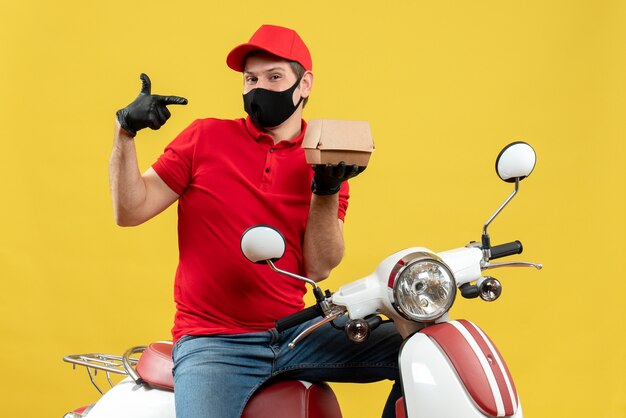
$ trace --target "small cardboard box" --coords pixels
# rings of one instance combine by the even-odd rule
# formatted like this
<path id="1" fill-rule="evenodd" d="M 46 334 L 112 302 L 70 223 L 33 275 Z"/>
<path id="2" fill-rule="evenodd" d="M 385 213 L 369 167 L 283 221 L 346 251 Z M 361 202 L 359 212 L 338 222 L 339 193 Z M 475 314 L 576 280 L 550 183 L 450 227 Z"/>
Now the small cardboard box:
<path id="1" fill-rule="evenodd" d="M 305 151 L 306 160 L 310 164 L 337 164 L 342 161 L 349 165 L 367 166 L 371 154 L 374 150 L 374 144 L 368 121 L 356 121 L 321 119 L 313 119 L 309 121 L 302 145 Z"/>

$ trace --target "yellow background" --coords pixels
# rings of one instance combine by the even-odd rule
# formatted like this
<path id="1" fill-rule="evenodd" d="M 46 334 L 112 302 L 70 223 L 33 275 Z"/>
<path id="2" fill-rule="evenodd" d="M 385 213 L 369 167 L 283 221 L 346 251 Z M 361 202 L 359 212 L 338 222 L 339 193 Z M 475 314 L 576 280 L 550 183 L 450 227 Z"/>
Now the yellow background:
<path id="1" fill-rule="evenodd" d="M 493 304 L 462 300 L 453 308 L 452 317 L 472 319 L 488 332 L 508 361 L 528 417 L 626 417 L 625 280 L 624 274 L 625 222 L 626 3 L 619 1 L 362 1 L 260 2 L 4 1 L 0 3 L 0 174 L 3 195 L 0 213 L 0 312 L 2 416 L 59 417 L 68 410 L 98 398 L 83 371 L 74 371 L 60 360 L 64 354 L 87 352 L 121 353 L 128 347 L 168 337 L 173 315 L 172 280 L 177 258 L 175 207 L 139 228 L 123 229 L 113 225 L 107 173 L 115 110 L 131 102 L 140 89 L 139 72 L 151 75 L 154 92 L 187 96 L 190 105 L 173 108 L 173 118 L 159 131 L 142 131 L 137 140 L 141 169 L 148 167 L 172 137 L 197 117 L 242 117 L 241 76 L 225 67 L 225 54 L 235 45 L 245 41 L 262 22 L 295 27 L 308 44 L 314 56 L 315 87 L 304 117 L 369 120 L 378 146 L 368 170 L 352 183 L 352 199 L 346 225 L 347 256 L 325 284 L 332 289 L 371 272 L 383 257 L 406 246 L 423 245 L 440 252 L 479 239 L 482 224 L 512 189 L 494 175 L 494 160 L 501 147 L 512 140 L 530 141 L 539 156 L 534 174 L 522 183 L 519 196 L 490 229 L 494 243 L 522 239 L 526 253 L 515 258 L 543 262 L 545 270 L 494 270 L 505 286 L 502 298 Z M 335 386 L 346 418 L 377 417 L 389 384 Z"/>

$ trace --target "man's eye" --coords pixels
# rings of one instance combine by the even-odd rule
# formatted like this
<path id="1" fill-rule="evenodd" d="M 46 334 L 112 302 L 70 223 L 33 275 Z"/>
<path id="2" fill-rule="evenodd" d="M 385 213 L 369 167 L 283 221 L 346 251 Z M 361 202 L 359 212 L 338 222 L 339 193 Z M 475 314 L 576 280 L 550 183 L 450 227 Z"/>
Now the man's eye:
<path id="1" fill-rule="evenodd" d="M 247 82 L 245 83 L 251 84 L 249 83 L 253 83 L 257 81 L 257 78 L 255 77 L 246 77 L 245 81 Z"/>
<path id="2" fill-rule="evenodd" d="M 280 75 L 276 74 L 275 74 L 271 76 L 270 79 L 276 81 L 274 80 L 278 80 L 282 77 Z"/>

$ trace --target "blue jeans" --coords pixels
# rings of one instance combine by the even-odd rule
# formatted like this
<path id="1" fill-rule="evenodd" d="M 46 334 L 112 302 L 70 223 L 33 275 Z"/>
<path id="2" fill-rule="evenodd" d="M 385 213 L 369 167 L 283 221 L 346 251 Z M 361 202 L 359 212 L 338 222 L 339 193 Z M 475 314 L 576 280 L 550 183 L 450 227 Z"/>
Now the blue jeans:
<path id="1" fill-rule="evenodd" d="M 360 345 L 349 341 L 344 333 L 327 324 L 307 337 L 292 350 L 286 346 L 299 332 L 313 322 L 309 322 L 279 334 L 275 329 L 251 334 L 196 336 L 185 336 L 178 340 L 173 349 L 176 418 L 239 418 L 246 403 L 258 388 L 270 379 L 283 378 L 316 381 L 365 383 L 388 379 L 396 381 L 385 406 L 383 417 L 394 417 L 395 400 L 401 395 L 398 364 L 398 353 L 402 340 L 392 323 L 385 323 L 373 331 L 369 339 Z"/>

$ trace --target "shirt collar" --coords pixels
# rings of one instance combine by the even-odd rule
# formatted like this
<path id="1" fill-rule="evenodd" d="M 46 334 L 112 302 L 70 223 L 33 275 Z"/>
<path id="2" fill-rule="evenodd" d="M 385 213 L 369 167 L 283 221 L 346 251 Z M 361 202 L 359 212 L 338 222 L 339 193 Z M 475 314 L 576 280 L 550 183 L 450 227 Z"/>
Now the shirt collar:
<path id="1" fill-rule="evenodd" d="M 249 115 L 245 120 L 245 125 L 247 130 L 252 137 L 258 142 L 268 142 L 275 146 L 273 148 L 287 148 L 295 146 L 300 146 L 303 140 L 306 130 L 307 124 L 303 118 L 301 121 L 301 131 L 298 136 L 291 140 L 282 140 L 274 145 L 274 140 L 271 136 L 257 128 L 251 119 Z"/>

